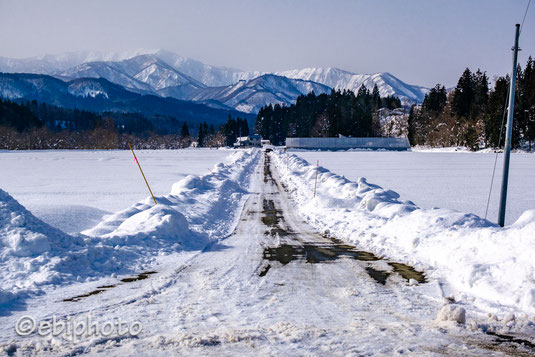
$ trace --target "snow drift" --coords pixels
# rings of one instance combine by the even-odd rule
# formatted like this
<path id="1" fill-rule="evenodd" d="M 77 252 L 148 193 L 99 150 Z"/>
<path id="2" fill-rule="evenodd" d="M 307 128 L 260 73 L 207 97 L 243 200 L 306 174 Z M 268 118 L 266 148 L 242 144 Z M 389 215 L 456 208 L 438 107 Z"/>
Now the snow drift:
<path id="1" fill-rule="evenodd" d="M 146 238 L 179 240 L 184 248 L 197 248 L 212 240 L 223 238 L 228 232 L 234 223 L 234 217 L 240 207 L 239 203 L 248 186 L 248 177 L 251 173 L 253 165 L 260 154 L 259 150 L 237 151 L 230 155 L 227 163 L 220 163 L 216 164 L 210 174 L 202 176 L 190 175 L 173 185 L 170 194 L 162 197 L 155 197 L 158 203 L 156 207 L 150 197 L 124 210 L 110 216 L 95 227 L 81 233 L 93 237 L 99 237 L 106 241 L 120 242 L 124 240 L 133 240 Z M 180 238 L 185 236 L 190 236 L 186 241 Z"/>
<path id="2" fill-rule="evenodd" d="M 147 267 L 155 256 L 183 250 L 198 250 L 217 239 L 224 238 L 233 228 L 243 195 L 247 193 L 248 178 L 260 153 L 258 149 L 232 153 L 225 163 L 216 164 L 211 173 L 203 176 L 191 175 L 174 184 L 169 195 L 156 197 L 158 203 L 155 207 L 150 197 L 125 210 L 109 216 L 95 227 L 78 235 L 69 235 L 43 222 L 34 216 L 7 193 L 0 189 L 0 307 L 25 294 L 39 293 L 40 287 L 45 284 L 55 284 L 107 275 L 131 273 Z"/>
<path id="3" fill-rule="evenodd" d="M 294 155 L 275 153 L 272 160 L 278 165 L 281 180 L 287 187 L 296 203 L 296 207 L 309 223 L 321 230 L 328 229 L 332 234 L 378 254 L 405 261 L 414 266 L 424 269 L 430 278 L 440 282 L 438 286 L 443 295 L 454 294 L 457 301 L 470 301 L 483 310 L 495 312 L 499 310 L 521 311 L 531 314 L 535 313 L 535 223 L 535 210 L 526 211 L 514 224 L 504 228 L 472 214 L 466 214 L 447 209 L 421 209 L 411 202 L 400 200 L 398 193 L 368 183 L 363 177 L 354 183 L 321 167 L 318 171 L 317 193 L 315 199 L 312 194 L 317 167 Z"/>
<path id="4" fill-rule="evenodd" d="M 2 260 L 8 256 L 23 257 L 34 257 L 46 252 L 59 250 L 62 248 L 67 248 L 71 240 L 69 236 L 43 222 L 34 216 L 5 191 L 0 190 L 0 241 L 2 245 L 2 249 L 0 256 Z"/>
<path id="5" fill-rule="evenodd" d="M 85 245 L 82 238 L 72 237 L 52 227 L 35 217 L 6 192 L 0 189 L 0 305 L 4 305 L 19 296 L 28 292 L 30 288 L 49 282 L 57 281 L 60 273 L 53 268 L 61 261 L 60 256 L 68 255 L 70 251 L 77 251 Z"/>

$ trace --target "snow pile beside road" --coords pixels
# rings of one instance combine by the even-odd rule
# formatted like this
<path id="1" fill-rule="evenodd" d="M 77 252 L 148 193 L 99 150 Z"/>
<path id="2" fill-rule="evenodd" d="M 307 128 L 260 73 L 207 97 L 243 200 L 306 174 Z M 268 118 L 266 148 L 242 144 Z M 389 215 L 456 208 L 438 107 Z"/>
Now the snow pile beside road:
<path id="1" fill-rule="evenodd" d="M 314 199 L 313 194 L 316 167 L 294 155 L 275 153 L 272 160 L 277 164 L 280 178 L 296 202 L 296 207 L 308 222 L 320 230 L 328 229 L 332 234 L 378 254 L 405 261 L 414 266 L 424 269 L 431 280 L 437 279 L 444 295 L 454 294 L 457 301 L 469 301 L 483 310 L 497 313 L 503 311 L 520 311 L 535 314 L 535 210 L 526 211 L 513 225 L 503 228 L 472 214 L 465 214 L 447 209 L 421 209 L 409 201 L 401 201 L 397 193 L 366 182 L 364 178 L 352 182 L 321 167 L 318 171 L 317 193 Z"/>
<path id="2" fill-rule="evenodd" d="M 0 189 L 0 304 L 4 304 L 13 299 L 18 295 L 23 294 L 31 287 L 51 281 L 56 281 L 61 275 L 51 267 L 55 266 L 60 260 L 59 256 L 65 256 L 71 251 L 76 251 L 85 245 L 80 237 L 72 237 L 52 227 L 35 217 L 6 192 Z"/>
<path id="3" fill-rule="evenodd" d="M 177 242 L 185 249 L 197 249 L 212 240 L 222 238 L 228 234 L 235 221 L 236 216 L 239 211 L 241 198 L 247 191 L 249 177 L 260 154 L 260 150 L 242 150 L 230 155 L 227 163 L 220 163 L 216 164 L 210 174 L 202 176 L 190 175 L 174 184 L 169 195 L 156 197 L 157 203 L 156 207 L 150 197 L 124 210 L 110 216 L 95 227 L 81 233 L 93 237 L 99 237 L 106 241 L 118 244 L 124 241 L 153 240 L 164 240 Z"/>
<path id="4" fill-rule="evenodd" d="M 9 256 L 22 257 L 33 257 L 49 251 L 55 251 L 65 249 L 71 244 L 71 240 L 69 236 L 43 222 L 34 216 L 5 191 L 0 190 L 0 241 L 2 245 L 2 250 L 0 254 L 0 259 L 3 260 Z"/>
<path id="5" fill-rule="evenodd" d="M 17 297 L 38 293 L 44 284 L 58 284 L 70 281 L 82 281 L 105 275 L 132 273 L 146 268 L 159 255 L 184 250 L 199 250 L 215 239 L 222 238 L 229 234 L 239 214 L 242 198 L 247 192 L 249 178 L 260 154 L 258 149 L 232 153 L 225 163 L 216 164 L 211 174 L 200 176 L 190 175 L 174 185 L 170 194 L 155 198 L 159 204 L 155 206 L 150 197 L 125 210 L 112 215 L 96 226 L 80 235 L 70 236 L 36 218 L 6 192 L 0 191 L 0 309 Z"/>

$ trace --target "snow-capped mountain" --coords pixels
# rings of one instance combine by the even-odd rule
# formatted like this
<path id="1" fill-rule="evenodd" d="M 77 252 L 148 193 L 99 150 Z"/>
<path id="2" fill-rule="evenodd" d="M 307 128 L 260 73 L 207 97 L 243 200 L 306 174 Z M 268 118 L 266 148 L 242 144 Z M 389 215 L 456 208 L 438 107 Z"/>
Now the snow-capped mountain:
<path id="1" fill-rule="evenodd" d="M 44 55 L 17 59 L 4 57 L 0 57 L 0 72 L 11 73 L 27 73 L 50 74 L 66 70 L 70 68 L 84 63 L 98 61 L 117 61 L 130 58 L 142 54 L 156 52 L 155 50 L 144 50 L 139 50 L 116 53 L 100 51 L 84 51 L 68 52 L 57 55 Z"/>
<path id="2" fill-rule="evenodd" d="M 33 99 L 42 98 L 50 99 L 54 95 L 57 97 L 62 97 L 69 94 L 65 84 L 62 80 L 48 76 L 33 74 L 0 74 L 0 97 L 12 100 L 31 98 Z"/>
<path id="3" fill-rule="evenodd" d="M 154 93 L 161 89 L 169 87 L 175 87 L 184 85 L 198 89 L 206 87 L 205 85 L 186 75 L 178 71 L 154 55 L 146 54 L 119 61 L 104 61 L 90 62 L 79 65 L 59 73 L 54 73 L 58 77 L 68 79 L 91 77 L 89 78 L 105 78 L 113 82 L 121 85 L 130 90 L 142 93 Z"/>
<path id="4" fill-rule="evenodd" d="M 62 79 L 69 80 L 80 78 L 105 78 L 112 82 L 120 85 L 129 90 L 139 93 L 151 93 L 152 91 L 150 85 L 142 82 L 125 73 L 112 62 L 102 62 L 90 62 L 82 64 L 60 73 L 56 73 L 55 76 Z"/>
<path id="5" fill-rule="evenodd" d="M 242 80 L 247 80 L 255 78 L 263 74 L 267 74 L 265 72 L 253 71 L 246 72 L 236 69 L 221 67 L 217 67 L 205 64 L 199 61 L 189 58 L 180 56 L 172 52 L 164 50 L 158 50 L 153 54 L 157 57 L 170 65 L 177 70 L 193 78 L 209 87 L 216 87 L 230 85 Z"/>
<path id="6" fill-rule="evenodd" d="M 191 123 L 207 122 L 217 125 L 224 123 L 229 115 L 251 118 L 253 116 L 225 108 L 215 108 L 199 103 L 151 95 L 143 95 L 127 90 L 122 86 L 111 82 L 104 78 L 81 78 L 65 81 L 48 75 L 17 73 L 13 74 L 5 73 L 0 73 L 0 97 L 12 100 L 18 100 L 29 101 L 34 100 L 62 107 L 83 109 L 98 112 L 134 112 L 143 114 L 150 118 L 161 116 L 170 116 Z"/>
<path id="7" fill-rule="evenodd" d="M 321 83 L 335 89 L 357 91 L 364 84 L 369 90 L 373 89 L 374 85 L 377 85 L 381 96 L 398 96 L 402 101 L 409 102 L 421 102 L 428 89 L 420 86 L 409 85 L 387 72 L 371 74 L 357 74 L 336 68 L 305 68 L 305 69 L 277 72 L 276 74 L 290 78 L 307 80 Z"/>
<path id="8" fill-rule="evenodd" d="M 143 94 L 153 93 L 160 96 L 200 102 L 216 108 L 231 108 L 248 113 L 254 113 L 267 104 L 280 104 L 289 105 L 294 102 L 299 95 L 306 94 L 313 90 L 318 94 L 328 92 L 331 88 L 315 82 L 298 79 L 291 79 L 271 74 L 260 74 L 260 72 L 241 72 L 230 69 L 223 69 L 203 64 L 197 61 L 178 56 L 166 51 L 160 51 L 153 54 L 146 54 L 119 61 L 102 61 L 85 63 L 56 74 L 58 78 L 69 80 L 75 78 L 105 78 L 112 82 L 123 86 L 129 90 Z M 216 87 L 209 86 L 178 70 L 178 68 L 209 83 L 233 83 Z M 166 58 L 173 66 L 162 60 L 159 56 Z"/>
<path id="9" fill-rule="evenodd" d="M 298 96 L 314 89 L 316 93 L 324 93 L 328 88 L 357 91 L 364 84 L 370 91 L 376 84 L 382 96 L 391 95 L 397 96 L 406 104 L 422 101 L 427 89 L 423 87 L 407 84 L 389 73 L 357 74 L 335 68 L 310 68 L 278 72 L 265 76 L 271 73 L 252 71 L 242 71 L 235 69 L 212 66 L 165 50 L 141 50 L 131 53 L 109 54 L 98 52 L 67 53 L 63 55 L 35 57 L 26 59 L 14 59 L 0 58 L 0 72 L 10 72 L 49 73 L 60 79 L 69 80 L 80 78 L 104 78 L 133 92 L 187 100 L 199 101 L 215 108 L 233 108 L 251 113 L 270 103 L 288 104 L 293 103 Z M 88 95 L 99 92 L 89 91 Z"/>
<path id="10" fill-rule="evenodd" d="M 232 85 L 219 87 L 210 87 L 195 91 L 183 98 L 196 101 L 216 101 L 228 106 L 247 113 L 257 113 L 261 107 L 270 104 L 274 104 L 289 105 L 295 102 L 296 98 L 301 95 L 310 93 L 313 90 L 316 94 L 329 93 L 331 88 L 318 83 L 297 79 L 291 79 L 284 77 L 271 74 L 266 74 L 247 81 L 243 79 Z"/>

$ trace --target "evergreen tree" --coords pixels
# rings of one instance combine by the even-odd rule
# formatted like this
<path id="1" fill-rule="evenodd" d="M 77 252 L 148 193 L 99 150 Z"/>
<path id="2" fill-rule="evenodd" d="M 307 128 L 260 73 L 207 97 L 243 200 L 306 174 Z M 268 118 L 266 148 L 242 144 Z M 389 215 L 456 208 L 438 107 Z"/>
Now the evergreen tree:
<path id="1" fill-rule="evenodd" d="M 475 86 L 472 74 L 469 68 L 466 68 L 461 76 L 455 89 L 453 99 L 452 106 L 453 112 L 456 116 L 461 117 L 468 118 L 470 114 L 471 110 L 472 103 L 474 99 L 475 93 Z"/>
<path id="2" fill-rule="evenodd" d="M 223 128 L 223 134 L 225 138 L 225 142 L 226 146 L 233 146 L 237 139 L 238 134 L 238 130 L 237 121 L 234 119 L 229 115 L 229 117 Z"/>
<path id="3" fill-rule="evenodd" d="M 473 77 L 474 87 L 474 95 L 473 102 L 471 108 L 472 114 L 472 118 L 476 119 L 475 118 L 486 110 L 486 106 L 488 101 L 489 91 L 488 79 L 485 72 L 481 72 L 479 68 Z"/>
<path id="4" fill-rule="evenodd" d="M 487 106 L 487 112 L 485 126 L 485 142 L 492 147 L 498 147 L 504 144 L 504 137 L 502 137 L 502 141 L 499 143 L 500 132 L 502 129 L 502 120 L 505 125 L 504 112 L 508 95 L 509 77 L 499 77 L 496 81 L 494 89 L 490 94 Z"/>
<path id="5" fill-rule="evenodd" d="M 446 103 L 447 99 L 447 93 L 445 87 L 438 84 L 435 87 L 431 88 L 429 92 L 426 94 L 422 103 L 422 110 L 432 112 L 437 116 L 443 109 Z"/>
<path id="6" fill-rule="evenodd" d="M 202 126 L 203 130 L 204 138 L 205 136 L 205 139 L 208 134 L 208 126 L 206 122 L 203 122 Z"/>
<path id="7" fill-rule="evenodd" d="M 417 132 L 416 125 L 416 116 L 415 111 L 416 105 L 412 105 L 410 111 L 408 119 L 408 132 L 407 137 L 411 146 L 414 146 L 418 144 L 416 140 L 416 130 Z"/>
<path id="8" fill-rule="evenodd" d="M 205 134 L 203 123 L 199 124 L 198 142 L 198 147 L 203 147 L 204 145 Z"/>
<path id="9" fill-rule="evenodd" d="M 38 119 L 36 115 L 32 112 L 30 103 L 20 104 L 9 101 L 2 101 L 0 98 L 0 126 L 3 126 L 15 128 L 19 132 L 21 132 L 33 128 L 39 128 L 43 126 L 43 122 Z"/>
<path id="10" fill-rule="evenodd" d="M 377 84 L 375 84 L 372 91 L 372 103 L 373 109 L 374 111 L 378 110 L 381 106 L 381 99 L 379 91 Z"/>
<path id="11" fill-rule="evenodd" d="M 182 127 L 180 133 L 181 137 L 185 138 L 190 136 L 189 130 L 188 126 L 186 122 L 185 121 Z"/>
<path id="12" fill-rule="evenodd" d="M 532 149 L 532 145 L 535 140 L 535 63 L 530 55 L 524 71 L 522 82 L 520 83 L 520 87 L 522 99 L 522 106 L 520 111 L 524 117 L 525 129 L 525 138 L 528 142 L 530 152 Z"/>

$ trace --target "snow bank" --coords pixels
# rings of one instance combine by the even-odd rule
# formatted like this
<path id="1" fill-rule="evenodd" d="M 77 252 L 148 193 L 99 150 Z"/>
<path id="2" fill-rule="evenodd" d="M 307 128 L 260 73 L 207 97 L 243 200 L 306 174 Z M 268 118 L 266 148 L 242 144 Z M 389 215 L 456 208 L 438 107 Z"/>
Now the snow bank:
<path id="1" fill-rule="evenodd" d="M 146 239 L 148 237 L 152 239 L 180 241 L 184 248 L 197 248 L 211 240 L 222 238 L 227 235 L 234 222 L 237 213 L 240 207 L 239 203 L 242 197 L 247 191 L 249 177 L 260 153 L 260 150 L 239 150 L 230 155 L 226 163 L 220 163 L 216 164 L 210 174 L 202 176 L 190 175 L 174 184 L 169 195 L 156 197 L 158 203 L 156 207 L 150 197 L 124 210 L 110 216 L 93 228 L 81 233 L 88 236 L 101 238 L 106 241 L 120 242 L 126 240 Z M 181 239 L 188 236 L 187 240 Z"/>
<path id="2" fill-rule="evenodd" d="M 56 280 L 60 273 L 51 268 L 59 262 L 59 256 L 66 256 L 71 251 L 75 251 L 84 246 L 84 241 L 79 237 L 72 237 L 52 227 L 35 217 L 6 192 L 0 189 L 0 307 L 19 296 L 26 294 L 31 288 L 47 282 Z"/>
<path id="3" fill-rule="evenodd" d="M 316 167 L 294 155 L 275 153 L 272 160 L 279 166 L 279 175 L 295 200 L 296 207 L 309 223 L 321 230 L 327 229 L 340 239 L 345 239 L 377 254 L 404 261 L 425 270 L 429 278 L 439 280 L 444 294 L 454 293 L 456 301 L 468 300 L 486 311 L 519 310 L 531 314 L 535 313 L 535 215 L 535 210 L 526 211 L 513 225 L 503 228 L 472 214 L 466 214 L 447 209 L 421 209 L 409 201 L 401 201 L 398 194 L 369 183 L 363 178 L 354 183 L 321 167 L 318 171 L 317 196 L 313 199 L 313 191 Z"/>
<path id="4" fill-rule="evenodd" d="M 260 153 L 259 149 L 232 153 L 225 163 L 217 164 L 210 174 L 202 176 L 188 176 L 174 185 L 169 195 L 158 197 L 156 207 L 150 197 L 125 210 L 112 215 L 96 226 L 80 235 L 68 235 L 36 218 L 7 193 L 0 189 L 0 309 L 18 296 L 39 292 L 41 284 L 57 284 L 73 280 L 88 279 L 113 273 L 122 274 L 145 268 L 156 256 L 182 250 L 202 249 L 212 240 L 225 237 L 231 230 L 239 212 L 241 198 L 245 194 L 254 165 Z"/>
<path id="5" fill-rule="evenodd" d="M 62 232 L 46 224 L 34 216 L 22 206 L 17 201 L 4 191 L 0 189 L 0 240 L 2 247 L 0 254 L 0 259 L 4 260 L 7 256 L 24 257 L 33 257 L 52 250 L 64 249 L 68 247 L 71 242 L 70 237 Z"/>

